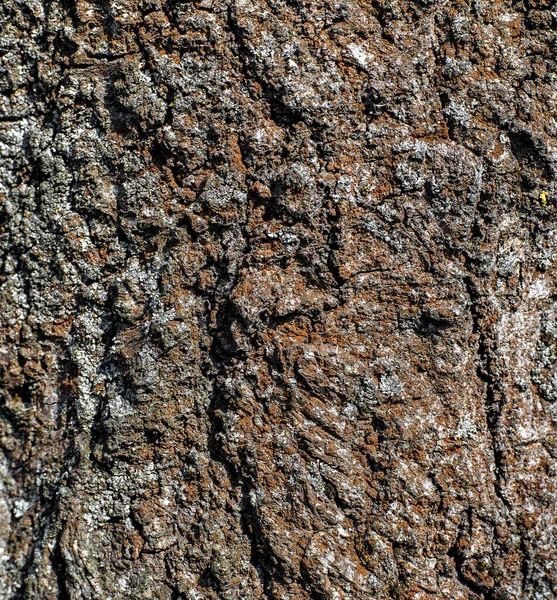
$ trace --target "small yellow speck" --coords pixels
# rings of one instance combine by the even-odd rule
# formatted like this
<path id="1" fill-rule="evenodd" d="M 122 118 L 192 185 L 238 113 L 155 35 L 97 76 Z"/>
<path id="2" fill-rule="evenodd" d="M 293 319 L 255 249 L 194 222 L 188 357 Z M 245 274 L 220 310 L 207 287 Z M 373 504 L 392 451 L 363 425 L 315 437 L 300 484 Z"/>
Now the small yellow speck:
<path id="1" fill-rule="evenodd" d="M 547 195 L 546 191 L 542 191 L 540 194 L 540 197 L 541 203 L 543 206 L 547 206 Z"/>

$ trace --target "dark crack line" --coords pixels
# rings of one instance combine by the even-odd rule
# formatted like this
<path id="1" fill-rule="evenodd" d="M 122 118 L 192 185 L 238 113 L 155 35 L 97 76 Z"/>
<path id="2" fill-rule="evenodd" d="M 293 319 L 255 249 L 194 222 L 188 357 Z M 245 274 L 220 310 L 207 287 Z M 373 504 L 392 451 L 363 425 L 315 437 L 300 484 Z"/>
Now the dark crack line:
<path id="1" fill-rule="evenodd" d="M 485 401 L 487 426 L 490 434 L 495 467 L 495 492 L 505 507 L 510 510 L 510 504 L 503 491 L 504 475 L 505 468 L 504 461 L 504 454 L 501 448 L 500 420 L 502 409 L 502 400 L 496 397 L 501 394 L 496 376 L 493 372 L 493 361 L 492 350 L 489 346 L 489 338 L 482 324 L 481 304 L 482 298 L 477 286 L 471 277 L 466 277 L 465 282 L 467 291 L 472 303 L 471 311 L 473 322 L 473 332 L 479 336 L 478 343 L 478 356 L 479 364 L 477 368 L 477 374 L 479 378 L 486 386 L 486 397 Z"/>

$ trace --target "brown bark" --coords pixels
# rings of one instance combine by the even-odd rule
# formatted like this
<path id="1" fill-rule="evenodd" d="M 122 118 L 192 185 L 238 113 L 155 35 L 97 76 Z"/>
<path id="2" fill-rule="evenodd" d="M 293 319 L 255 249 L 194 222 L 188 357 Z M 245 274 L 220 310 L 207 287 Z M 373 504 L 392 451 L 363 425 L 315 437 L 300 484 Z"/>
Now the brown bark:
<path id="1" fill-rule="evenodd" d="M 547 1 L 307 0 L 2 0 L 0 18 L 0 597 L 8 599 L 258 599 L 281 600 L 326 599 L 544 599 L 557 597 L 557 441 L 556 166 L 556 13 Z"/>

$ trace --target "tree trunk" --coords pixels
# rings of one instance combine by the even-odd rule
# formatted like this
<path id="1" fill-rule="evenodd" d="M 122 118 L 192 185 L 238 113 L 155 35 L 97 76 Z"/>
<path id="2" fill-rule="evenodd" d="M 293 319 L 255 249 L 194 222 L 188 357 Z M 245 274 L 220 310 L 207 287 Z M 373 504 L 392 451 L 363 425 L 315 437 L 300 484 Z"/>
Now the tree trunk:
<path id="1" fill-rule="evenodd" d="M 556 14 L 547 0 L 493 2 L 444 0 L 2 0 L 0 13 L 0 598 L 40 600 L 176 600 L 557 599 L 557 228 Z"/>

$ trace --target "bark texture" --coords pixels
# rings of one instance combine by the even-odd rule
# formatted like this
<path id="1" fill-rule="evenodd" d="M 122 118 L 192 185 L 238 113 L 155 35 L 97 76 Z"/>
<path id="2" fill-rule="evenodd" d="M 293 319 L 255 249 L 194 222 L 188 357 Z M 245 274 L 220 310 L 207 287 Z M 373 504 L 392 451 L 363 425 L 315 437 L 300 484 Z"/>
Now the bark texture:
<path id="1" fill-rule="evenodd" d="M 1 0 L 0 22 L 0 597 L 11 600 L 364 600 L 512 600 L 557 598 L 557 71 L 557 8 L 542 0 Z"/>

